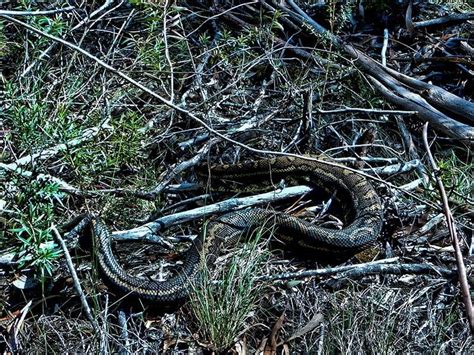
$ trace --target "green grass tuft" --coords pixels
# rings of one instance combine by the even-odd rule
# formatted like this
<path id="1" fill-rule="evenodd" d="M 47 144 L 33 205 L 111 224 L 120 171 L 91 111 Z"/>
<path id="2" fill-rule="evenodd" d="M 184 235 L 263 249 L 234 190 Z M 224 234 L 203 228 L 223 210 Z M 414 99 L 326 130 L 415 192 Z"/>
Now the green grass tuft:
<path id="1" fill-rule="evenodd" d="M 200 335 L 210 343 L 210 347 L 217 351 L 224 350 L 233 344 L 244 329 L 253 312 L 257 309 L 258 301 L 262 293 L 263 285 L 255 282 L 256 276 L 261 273 L 268 254 L 258 249 L 258 243 L 262 234 L 260 229 L 250 243 L 243 245 L 229 261 L 227 268 L 221 268 L 217 271 L 211 271 L 208 266 L 203 266 L 201 278 L 193 284 L 193 290 L 190 296 L 190 310 L 196 321 Z"/>

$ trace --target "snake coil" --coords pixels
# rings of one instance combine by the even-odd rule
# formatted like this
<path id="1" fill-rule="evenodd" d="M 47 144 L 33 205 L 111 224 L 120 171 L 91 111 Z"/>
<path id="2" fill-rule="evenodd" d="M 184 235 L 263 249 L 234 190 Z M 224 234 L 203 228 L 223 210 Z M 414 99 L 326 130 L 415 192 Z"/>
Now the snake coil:
<path id="1" fill-rule="evenodd" d="M 100 219 L 92 219 L 92 229 L 100 270 L 112 286 L 125 294 L 152 301 L 168 303 L 183 299 L 188 295 L 190 282 L 198 276 L 199 272 L 201 256 L 206 255 L 212 259 L 218 255 L 221 245 L 234 242 L 245 231 L 261 226 L 266 221 L 270 221 L 274 225 L 277 236 L 285 242 L 304 248 L 334 253 L 357 251 L 373 242 L 381 231 L 383 218 L 381 200 L 367 179 L 343 167 L 328 165 L 322 162 L 290 157 L 277 157 L 277 158 L 233 165 L 222 165 L 211 168 L 212 180 L 219 179 L 244 181 L 250 187 L 265 181 L 278 181 L 282 178 L 309 185 L 330 195 L 337 191 L 337 195 L 341 195 L 348 199 L 352 212 L 352 218 L 349 224 L 340 230 L 318 227 L 304 220 L 282 213 L 260 208 L 250 208 L 225 214 L 210 221 L 206 228 L 202 228 L 199 234 L 185 254 L 183 267 L 178 274 L 162 282 L 130 275 L 117 262 L 112 252 L 109 230 Z"/>

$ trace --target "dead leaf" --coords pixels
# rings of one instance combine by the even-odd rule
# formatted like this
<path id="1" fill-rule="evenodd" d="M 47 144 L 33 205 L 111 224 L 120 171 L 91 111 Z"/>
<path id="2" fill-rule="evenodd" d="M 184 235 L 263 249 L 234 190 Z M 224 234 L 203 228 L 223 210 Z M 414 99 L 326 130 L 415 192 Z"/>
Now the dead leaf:
<path id="1" fill-rule="evenodd" d="M 271 333 L 269 337 L 269 344 L 267 341 L 267 346 L 266 346 L 264 351 L 264 355 L 272 355 L 276 354 L 276 351 L 279 344 L 277 344 L 277 334 L 280 329 L 281 329 L 285 317 L 283 313 L 276 322 L 272 329 Z"/>
<path id="2" fill-rule="evenodd" d="M 301 328 L 299 329 L 285 341 L 278 344 L 277 346 L 279 346 L 290 341 L 300 337 L 314 330 L 324 319 L 323 315 L 320 313 L 315 313 L 311 320 L 305 325 Z"/>

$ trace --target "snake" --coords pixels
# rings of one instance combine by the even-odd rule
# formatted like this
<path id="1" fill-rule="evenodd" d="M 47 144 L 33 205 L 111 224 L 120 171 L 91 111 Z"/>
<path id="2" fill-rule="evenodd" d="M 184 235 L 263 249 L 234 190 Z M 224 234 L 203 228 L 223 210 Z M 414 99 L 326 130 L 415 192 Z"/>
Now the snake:
<path id="1" fill-rule="evenodd" d="M 336 229 L 315 225 L 305 220 L 286 213 L 266 208 L 252 207 L 226 213 L 211 219 L 201 227 L 199 234 L 183 254 L 183 265 L 179 272 L 164 281 L 132 275 L 122 267 L 114 256 L 111 244 L 111 234 L 108 228 L 100 218 L 92 218 L 90 222 L 97 256 L 98 266 L 107 283 L 124 295 L 137 297 L 143 300 L 161 303 L 171 303 L 186 299 L 191 291 L 193 282 L 200 278 L 203 257 L 209 265 L 214 262 L 222 248 L 236 242 L 243 234 L 262 226 L 266 223 L 271 223 L 275 237 L 293 248 L 318 251 L 331 254 L 350 253 L 361 250 L 375 241 L 381 231 L 383 220 L 383 212 L 380 198 L 367 178 L 343 166 L 327 164 L 323 161 L 284 156 L 229 165 L 217 165 L 208 169 L 210 182 L 239 181 L 241 185 L 251 189 L 266 182 L 274 185 L 282 180 L 308 185 L 315 191 L 331 196 L 348 206 L 350 219 L 342 229 Z"/>

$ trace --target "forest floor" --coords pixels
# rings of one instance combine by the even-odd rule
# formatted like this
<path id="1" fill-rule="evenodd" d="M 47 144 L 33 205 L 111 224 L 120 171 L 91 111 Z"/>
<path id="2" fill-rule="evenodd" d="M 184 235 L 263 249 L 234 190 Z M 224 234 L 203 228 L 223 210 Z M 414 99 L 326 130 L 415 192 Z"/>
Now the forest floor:
<path id="1" fill-rule="evenodd" d="M 474 342 L 468 318 L 472 272 L 474 197 L 473 163 L 474 113 L 474 8 L 466 2 L 407 1 L 357 2 L 321 1 L 312 5 L 301 1 L 88 1 L 0 1 L 0 352 L 54 353 L 75 352 L 232 353 L 474 353 Z M 229 193 L 200 190 L 195 167 L 260 160 L 277 154 L 320 156 L 363 173 L 371 182 L 383 203 L 384 225 L 378 240 L 356 255 L 318 259 L 267 245 L 273 231 L 258 230 L 250 240 L 228 248 L 209 269 L 203 265 L 202 276 L 188 300 L 180 304 L 162 305 L 124 297 L 102 279 L 85 232 L 80 239 L 69 238 L 64 225 L 84 212 L 100 217 L 118 237 L 129 236 L 132 228 L 233 196 Z M 152 279 L 166 278 L 180 267 L 180 254 L 194 239 L 206 219 L 202 217 L 147 235 L 154 240 L 114 241 L 114 253 L 128 273 Z M 306 196 L 272 204 L 273 208 L 338 229 L 342 218 L 330 195 L 315 200 Z M 452 215 L 462 257 L 456 251 L 446 216 Z M 437 177 L 445 187 L 448 206 L 443 205 Z M 266 191 L 280 190 L 286 184 L 275 181 Z M 440 170 L 433 168 L 430 153 Z"/>

